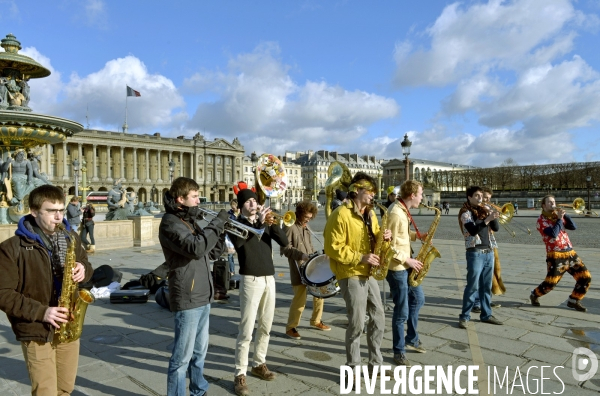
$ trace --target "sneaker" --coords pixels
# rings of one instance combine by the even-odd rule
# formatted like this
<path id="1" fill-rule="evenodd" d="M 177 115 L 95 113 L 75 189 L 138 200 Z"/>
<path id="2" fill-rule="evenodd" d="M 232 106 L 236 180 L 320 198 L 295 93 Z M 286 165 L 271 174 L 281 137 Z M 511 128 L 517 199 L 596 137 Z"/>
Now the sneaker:
<path id="1" fill-rule="evenodd" d="M 491 304 L 491 308 L 500 308 L 501 306 L 501 304 L 492 302 Z"/>
<path id="2" fill-rule="evenodd" d="M 406 349 L 420 353 L 426 353 L 426 350 L 423 348 L 421 343 L 417 344 L 416 346 L 411 344 L 408 344 L 408 342 L 405 346 Z"/>
<path id="3" fill-rule="evenodd" d="M 252 368 L 251 371 L 252 374 L 262 379 L 267 381 L 271 381 L 275 379 L 276 378 L 276 374 L 272 372 L 267 368 L 266 363 L 265 365 L 264 363 L 260 365 Z"/>
<path id="4" fill-rule="evenodd" d="M 484 320 L 482 320 L 482 322 L 497 325 L 502 325 L 504 324 L 493 316 L 490 316 L 488 319 Z"/>
<path id="5" fill-rule="evenodd" d="M 326 331 L 330 331 L 331 329 L 332 328 L 328 326 L 323 323 L 323 321 L 321 321 L 321 322 L 317 324 L 312 324 L 311 322 L 311 327 L 312 327 L 319 330 Z"/>
<path id="6" fill-rule="evenodd" d="M 406 358 L 405 354 L 401 353 L 399 354 L 394 354 L 394 360 L 397 365 L 402 366 L 410 367 L 411 365 L 407 358 Z"/>
<path id="7" fill-rule="evenodd" d="M 300 340 L 301 338 L 300 334 L 297 332 L 296 328 L 292 328 L 292 329 L 286 331 L 286 335 L 291 338 L 293 339 Z"/>
<path id="8" fill-rule="evenodd" d="M 567 306 L 581 312 L 586 312 L 587 310 L 588 309 L 581 305 L 580 301 L 574 301 L 576 302 L 568 301 Z"/>
<path id="9" fill-rule="evenodd" d="M 458 325 L 459 327 L 463 329 L 467 329 L 468 321 L 464 319 L 460 319 Z"/>
<path id="10" fill-rule="evenodd" d="M 536 297 L 533 293 L 531 294 L 530 295 L 530 299 L 532 306 L 540 307 L 539 306 L 541 305 L 537 296 Z"/>
<path id="11" fill-rule="evenodd" d="M 246 377 L 244 374 L 240 374 L 234 378 L 234 388 L 236 395 L 241 396 L 246 396 L 250 394 L 248 387 L 246 383 Z"/>
<path id="12" fill-rule="evenodd" d="M 476 313 L 481 313 L 481 307 L 479 306 L 475 306 L 471 311 L 471 312 Z"/>

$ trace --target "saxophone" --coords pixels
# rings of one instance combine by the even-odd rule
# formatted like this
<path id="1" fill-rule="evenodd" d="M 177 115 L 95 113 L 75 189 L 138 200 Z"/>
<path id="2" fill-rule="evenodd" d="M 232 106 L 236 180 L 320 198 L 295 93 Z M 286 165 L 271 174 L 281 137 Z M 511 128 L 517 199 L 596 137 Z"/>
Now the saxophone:
<path id="1" fill-rule="evenodd" d="M 424 241 L 418 254 L 416 260 L 421 262 L 423 266 L 419 272 L 411 271 L 408 278 L 408 284 L 413 287 L 419 286 L 429 271 L 431 264 L 435 258 L 441 258 L 439 251 L 431 244 L 434 234 L 439 224 L 441 216 L 441 210 L 435 207 L 431 207 L 421 204 L 420 207 L 425 207 L 428 209 L 432 209 L 436 212 L 435 217 L 428 231 L 427 237 Z"/>
<path id="2" fill-rule="evenodd" d="M 85 314 L 88 305 L 94 302 L 95 298 L 88 290 L 84 289 L 79 290 L 77 283 L 73 281 L 72 276 L 73 271 L 76 265 L 76 257 L 75 250 L 77 241 L 74 232 L 70 232 L 69 236 L 71 240 L 66 253 L 62 288 L 60 297 L 58 303 L 58 307 L 64 307 L 69 309 L 68 320 L 66 323 L 60 323 L 60 328 L 55 330 L 55 335 L 57 336 L 60 343 L 67 343 L 78 340 L 82 333 Z M 67 233 L 64 224 L 56 224 L 56 232 Z"/>
<path id="3" fill-rule="evenodd" d="M 384 232 L 387 228 L 387 223 L 388 211 L 386 207 L 378 203 L 374 203 L 383 211 L 382 222 L 378 238 L 377 239 L 374 254 L 378 256 L 380 260 L 379 266 L 372 266 L 370 270 L 370 275 L 378 281 L 380 281 L 386 278 L 391 260 L 396 252 L 394 248 L 391 245 L 391 241 L 384 241 L 383 236 Z"/>

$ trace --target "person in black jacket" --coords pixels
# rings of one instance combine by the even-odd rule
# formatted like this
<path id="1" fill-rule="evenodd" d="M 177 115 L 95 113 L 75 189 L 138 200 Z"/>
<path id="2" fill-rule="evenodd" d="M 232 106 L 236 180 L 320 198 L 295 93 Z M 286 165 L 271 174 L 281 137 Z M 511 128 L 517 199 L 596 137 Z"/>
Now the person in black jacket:
<path id="1" fill-rule="evenodd" d="M 209 324 L 210 304 L 213 300 L 213 283 L 210 275 L 209 260 L 217 260 L 223 252 L 225 235 L 224 226 L 230 215 L 223 209 L 203 230 L 199 223 L 202 218 L 199 214 L 199 185 L 191 178 L 179 177 L 173 183 L 169 191 L 164 194 L 165 214 L 162 219 L 159 229 L 159 238 L 169 270 L 168 277 L 170 309 L 175 313 L 175 336 L 172 354 L 169 362 L 167 382 L 167 392 L 169 396 L 186 396 L 186 372 L 190 375 L 190 394 L 198 396 L 206 393 L 209 385 L 203 375 L 203 369 L 209 341 Z"/>
<path id="2" fill-rule="evenodd" d="M 267 207 L 259 207 L 256 193 L 248 189 L 242 189 L 236 194 L 241 212 L 238 221 L 253 228 L 265 230 L 260 240 L 256 235 L 252 234 L 246 239 L 235 236 L 230 236 L 236 250 L 240 267 L 239 274 L 241 275 L 239 292 L 240 298 L 240 311 L 241 315 L 235 353 L 235 372 L 234 387 L 237 395 L 248 395 L 249 391 L 246 382 L 246 374 L 248 366 L 248 353 L 256 320 L 258 320 L 253 358 L 252 374 L 264 380 L 270 381 L 275 379 L 275 374 L 268 369 L 266 363 L 266 357 L 275 307 L 275 282 L 274 275 L 275 271 L 272 256 L 272 240 L 284 248 L 289 244 L 285 233 L 277 224 L 273 224 L 273 219 L 270 215 L 271 210 Z"/>

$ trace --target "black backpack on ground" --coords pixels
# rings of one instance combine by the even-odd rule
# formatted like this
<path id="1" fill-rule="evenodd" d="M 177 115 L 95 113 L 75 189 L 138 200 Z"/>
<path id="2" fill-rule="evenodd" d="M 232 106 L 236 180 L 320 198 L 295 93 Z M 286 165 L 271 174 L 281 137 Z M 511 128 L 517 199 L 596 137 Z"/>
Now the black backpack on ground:
<path id="1" fill-rule="evenodd" d="M 120 283 L 122 277 L 122 272 L 107 265 L 101 265 L 95 269 L 92 278 L 87 282 L 80 285 L 81 288 L 91 289 L 93 286 L 98 288 L 107 286 L 114 282 Z"/>
<path id="2" fill-rule="evenodd" d="M 139 280 L 136 280 L 128 282 L 120 289 L 125 290 L 140 288 L 149 289 L 151 294 L 155 294 L 160 287 L 166 284 L 166 280 L 168 276 L 169 269 L 168 268 L 167 263 L 163 263 L 155 269 L 149 273 L 141 276 Z"/>

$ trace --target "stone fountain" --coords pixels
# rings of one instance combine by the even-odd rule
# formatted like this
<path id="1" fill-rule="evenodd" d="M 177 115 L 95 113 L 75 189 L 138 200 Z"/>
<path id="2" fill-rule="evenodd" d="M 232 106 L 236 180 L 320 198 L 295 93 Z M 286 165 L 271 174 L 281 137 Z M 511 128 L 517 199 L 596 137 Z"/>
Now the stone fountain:
<path id="1" fill-rule="evenodd" d="M 0 224 L 7 224 L 11 221 L 16 222 L 29 211 L 28 200 L 29 193 L 37 186 L 49 183 L 46 175 L 40 172 L 41 148 L 48 144 L 61 143 L 74 134 L 83 131 L 83 126 L 76 122 L 58 117 L 34 113 L 29 106 L 30 98 L 30 89 L 28 81 L 33 78 L 43 78 L 49 76 L 51 72 L 31 58 L 18 53 L 22 48 L 20 43 L 13 34 L 8 34 L 0 43 L 5 52 L 0 52 L 0 211 Z"/>

